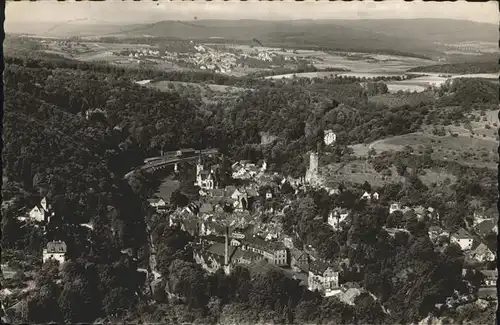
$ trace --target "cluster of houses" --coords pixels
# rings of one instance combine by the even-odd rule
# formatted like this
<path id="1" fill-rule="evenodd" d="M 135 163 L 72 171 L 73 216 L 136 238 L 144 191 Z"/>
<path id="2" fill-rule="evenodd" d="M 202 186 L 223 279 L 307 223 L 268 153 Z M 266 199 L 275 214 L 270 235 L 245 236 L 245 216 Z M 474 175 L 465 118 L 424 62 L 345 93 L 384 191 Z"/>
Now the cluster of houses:
<path id="1" fill-rule="evenodd" d="M 340 267 L 315 258 L 305 252 L 290 246 L 290 237 L 282 241 L 267 241 L 261 237 L 242 234 L 238 232 L 230 232 L 227 226 L 224 235 L 218 235 L 200 236 L 200 241 L 193 251 L 194 260 L 210 273 L 222 270 L 228 273 L 237 265 L 248 265 L 260 262 L 264 262 L 295 273 L 307 278 L 306 287 L 312 291 L 317 291 L 326 296 L 331 296 L 343 292 L 339 284 Z"/>
<path id="2" fill-rule="evenodd" d="M 244 187 L 227 186 L 219 189 L 217 175 L 217 164 L 208 170 L 199 162 L 196 169 L 196 183 L 200 188 L 201 200 L 190 204 L 182 210 L 169 215 L 170 225 L 176 224 L 198 239 L 193 254 L 194 260 L 210 273 L 219 270 L 230 272 L 237 265 L 253 265 L 257 263 L 266 263 L 289 271 L 297 278 L 304 278 L 303 284 L 311 291 L 317 291 L 325 296 L 338 295 L 350 301 L 348 296 L 361 293 L 362 289 L 339 284 L 342 273 L 342 264 L 347 265 L 349 261 L 335 264 L 319 259 L 313 250 L 295 248 L 290 237 L 284 236 L 278 225 L 271 227 L 272 223 L 264 223 L 258 220 L 258 213 L 252 212 L 251 206 L 262 194 L 250 186 Z M 450 242 L 458 244 L 464 252 L 468 263 L 476 262 L 481 263 L 493 261 L 497 258 L 494 250 L 464 229 L 449 233 L 438 226 L 431 226 L 428 233 L 433 243 L 444 237 Z M 247 161 L 241 161 L 233 164 L 233 178 L 255 181 L 263 177 L 267 167 L 264 161 L 261 167 Z M 412 211 L 419 220 L 430 220 L 439 225 L 439 215 L 435 209 L 421 206 L 409 207 L 394 203 L 389 206 L 389 214 L 399 212 L 403 214 Z M 350 211 L 338 207 L 331 210 L 326 222 L 337 232 L 350 216 Z M 278 188 L 288 181 L 297 192 L 311 179 L 306 175 L 306 179 L 291 180 L 285 177 Z M 368 202 L 380 200 L 380 193 L 367 191 L 359 198 Z M 318 172 L 318 153 L 311 153 L 309 171 Z M 477 218 L 476 228 L 481 225 L 486 228 L 492 224 L 491 220 Z M 393 236 L 399 231 L 408 231 L 402 228 L 387 228 L 386 231 Z M 489 275 L 482 287 L 491 287 L 495 280 Z M 157 208 L 166 204 L 162 200 L 151 204 Z M 265 195 L 265 199 L 273 199 L 274 193 L 270 190 Z M 331 143 L 332 134 L 329 132 L 324 136 L 329 138 L 327 142 Z M 333 189 L 333 194 L 339 193 L 339 189 Z M 278 215 L 279 211 L 273 211 L 273 215 Z M 265 233 L 258 232 L 266 227 Z M 228 214 L 233 221 L 228 221 Z"/>
<path id="3" fill-rule="evenodd" d="M 33 222 L 36 224 L 38 224 L 46 222 L 50 222 L 50 218 L 54 216 L 51 205 L 47 203 L 47 200 L 44 196 L 34 207 L 30 209 L 26 216 L 18 216 L 17 219 L 23 222 Z"/>
<path id="4" fill-rule="evenodd" d="M 266 172 L 267 166 L 267 162 L 263 161 L 261 166 L 259 167 L 255 164 L 245 160 L 241 161 L 237 162 L 232 165 L 232 171 L 233 169 L 232 178 L 235 179 L 240 179 L 245 180 L 252 179 Z"/>

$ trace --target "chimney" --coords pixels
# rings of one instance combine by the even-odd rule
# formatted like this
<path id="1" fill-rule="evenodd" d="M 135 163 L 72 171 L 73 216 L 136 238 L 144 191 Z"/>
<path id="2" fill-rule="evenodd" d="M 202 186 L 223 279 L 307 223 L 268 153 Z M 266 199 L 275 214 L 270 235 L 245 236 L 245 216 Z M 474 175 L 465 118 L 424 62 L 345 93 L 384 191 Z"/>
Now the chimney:
<path id="1" fill-rule="evenodd" d="M 225 229 L 225 255 L 224 264 L 226 267 L 229 263 L 229 255 L 228 257 L 229 251 L 229 227 L 226 226 Z"/>

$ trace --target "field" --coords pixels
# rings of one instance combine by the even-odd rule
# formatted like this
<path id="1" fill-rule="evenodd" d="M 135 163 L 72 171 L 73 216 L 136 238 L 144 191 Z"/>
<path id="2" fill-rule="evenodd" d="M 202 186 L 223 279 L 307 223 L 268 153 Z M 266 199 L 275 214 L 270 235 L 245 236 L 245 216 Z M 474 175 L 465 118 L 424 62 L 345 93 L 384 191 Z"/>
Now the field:
<path id="1" fill-rule="evenodd" d="M 497 152 L 498 145 L 497 141 L 491 138 L 485 138 L 477 136 L 464 135 L 452 136 L 448 135 L 444 136 L 438 136 L 422 132 L 392 137 L 376 141 L 369 145 L 359 144 L 352 146 L 356 156 L 367 156 L 369 149 L 374 149 L 376 153 L 387 151 L 400 151 L 407 146 L 411 147 L 416 154 L 421 154 L 428 148 L 432 149 L 431 157 L 437 160 L 456 161 L 462 164 L 495 169 L 497 166 L 498 157 Z"/>
<path id="2" fill-rule="evenodd" d="M 496 169 L 498 162 L 497 150 L 498 146 L 498 110 L 482 112 L 472 112 L 469 116 L 470 121 L 467 126 L 463 124 L 443 126 L 446 134 L 442 136 L 432 134 L 433 129 L 442 127 L 437 125 L 423 127 L 421 132 L 412 133 L 378 140 L 370 144 L 358 144 L 351 146 L 354 154 L 358 159 L 345 165 L 339 164 L 331 164 L 322 168 L 327 183 L 338 182 L 343 180 L 360 184 L 367 180 L 370 184 L 382 185 L 392 182 L 402 181 L 403 178 L 398 175 L 393 165 L 390 176 L 380 174 L 365 160 L 370 150 L 374 149 L 376 154 L 386 151 L 398 152 L 408 146 L 412 148 L 414 154 L 420 155 L 431 149 L 431 159 L 445 161 L 455 161 L 461 164 L 483 168 Z M 449 178 L 453 182 L 456 178 L 445 170 L 434 169 L 425 171 L 425 175 L 420 176 L 421 180 L 428 185 L 434 182 L 439 183 Z"/>
<path id="3" fill-rule="evenodd" d="M 390 167 L 391 172 L 391 176 L 385 176 L 375 171 L 371 165 L 366 160 L 360 159 L 344 164 L 340 163 L 336 164 L 331 164 L 321 168 L 322 177 L 324 178 L 326 186 L 335 186 L 343 182 L 350 182 L 360 184 L 362 184 L 366 181 L 372 185 L 377 186 L 384 186 L 384 185 L 396 182 L 404 182 L 404 177 L 399 176 L 394 166 Z M 438 184 L 444 182 L 447 178 L 453 183 L 456 178 L 450 173 L 444 170 L 438 169 L 435 170 L 427 169 L 424 175 L 419 176 L 423 183 L 427 185 L 434 183 Z"/>

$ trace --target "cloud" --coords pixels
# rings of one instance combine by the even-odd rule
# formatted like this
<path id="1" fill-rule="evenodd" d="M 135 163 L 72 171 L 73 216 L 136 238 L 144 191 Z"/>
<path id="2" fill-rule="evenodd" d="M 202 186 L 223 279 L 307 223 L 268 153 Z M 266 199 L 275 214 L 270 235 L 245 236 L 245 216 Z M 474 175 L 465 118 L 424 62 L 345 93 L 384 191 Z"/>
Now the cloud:
<path id="1" fill-rule="evenodd" d="M 406 2 L 395 0 L 388 0 L 384 2 L 359 1 L 345 2 L 341 1 L 331 2 L 322 1 L 318 2 L 258 2 L 254 1 L 240 2 L 220 2 L 216 1 L 208 2 L 203 1 L 187 2 L 182 1 L 168 2 L 141 1 L 137 2 L 108 1 L 102 2 L 49 2 L 45 1 L 33 2 L 7 2 L 6 11 L 6 23 L 37 22 L 60 22 L 86 18 L 90 21 L 130 23 L 152 22 L 162 20 L 192 20 L 195 16 L 199 19 L 258 19 L 269 20 L 314 19 L 344 19 L 433 18 L 440 18 L 461 19 L 498 24 L 498 5 L 496 1 L 492 1 L 484 3 L 471 3 L 463 1 L 451 2 Z"/>

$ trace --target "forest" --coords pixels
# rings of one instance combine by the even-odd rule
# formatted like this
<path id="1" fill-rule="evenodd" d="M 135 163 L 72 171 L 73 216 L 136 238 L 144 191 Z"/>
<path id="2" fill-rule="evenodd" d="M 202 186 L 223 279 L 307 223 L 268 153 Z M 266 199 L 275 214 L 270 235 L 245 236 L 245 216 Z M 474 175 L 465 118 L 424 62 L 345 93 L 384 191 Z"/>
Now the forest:
<path id="1" fill-rule="evenodd" d="M 492 73 L 498 73 L 499 69 L 499 65 L 498 62 L 492 61 L 490 62 L 474 62 L 458 63 L 448 64 L 432 65 L 420 67 L 413 68 L 408 71 L 410 72 L 428 72 L 458 74 L 469 74 Z"/>
<path id="2" fill-rule="evenodd" d="M 55 265 L 44 265 L 35 280 L 42 289 L 28 300 L 28 321 L 41 323 L 50 321 L 91 322 L 102 317 L 136 317 L 176 321 L 180 312 L 160 306 L 152 307 L 141 300 L 143 279 L 137 268 L 147 266 L 147 200 L 157 182 L 140 173 L 127 183 L 122 177 L 149 156 L 183 147 L 192 148 L 218 147 L 233 160 L 266 158 L 271 170 L 295 177 L 303 176 L 306 166 L 305 154 L 322 142 L 323 129 L 331 129 L 337 133 L 338 148 L 330 151 L 339 156 L 348 145 L 415 131 L 425 124 L 432 124 L 439 119 L 460 120 L 474 107 L 489 107 L 499 104 L 495 85 L 479 80 L 458 80 L 442 89 L 437 105 L 421 102 L 414 106 L 388 106 L 368 101 L 368 97 L 386 93 L 387 88 L 377 82 L 365 88 L 350 78 L 328 79 L 248 80 L 209 73 L 183 72 L 158 72 L 68 61 L 60 58 L 30 58 L 22 57 L 6 57 L 5 90 L 3 171 L 8 180 L 4 186 L 2 212 L 2 244 L 4 248 L 38 254 L 50 239 L 62 239 L 68 244 L 68 255 L 73 261 L 65 266 L 59 283 L 53 277 Z M 368 296 L 361 296 L 356 308 L 351 308 L 332 298 L 323 298 L 305 291 L 293 281 L 274 271 L 252 274 L 242 269 L 230 276 L 203 274 L 186 251 L 190 238 L 179 230 L 157 225 L 154 230 L 161 234 L 157 247 L 163 248 L 159 256 L 160 269 L 170 280 L 162 285 L 187 298 L 185 316 L 213 322 L 220 317 L 243 319 L 273 318 L 278 322 L 310 322 L 367 323 L 378 324 L 387 320 L 379 303 Z M 304 238 L 318 246 L 323 255 L 332 257 L 344 254 L 368 271 L 364 279 L 356 279 L 381 296 L 399 318 L 411 321 L 424 314 L 436 300 L 460 285 L 457 273 L 461 254 L 452 248 L 442 253 L 433 252 L 421 234 L 423 225 L 413 224 L 416 238 L 400 237 L 387 241 L 380 230 L 385 221 L 379 210 L 358 209 L 353 231 L 333 237 L 323 229 L 315 236 L 310 235 L 316 214 L 324 215 L 332 203 L 321 194 L 312 193 L 296 202 L 289 219 L 296 222 Z M 237 99 L 208 104 L 196 104 L 183 92 L 163 92 L 135 84 L 135 80 L 156 78 L 233 85 L 252 85 L 255 90 L 243 92 Z M 57 216 L 45 235 L 39 228 L 22 227 L 16 217 L 19 209 L 32 206 L 43 196 L 47 196 Z M 479 186 L 485 194 L 492 189 L 465 178 L 455 196 L 460 203 Z M 408 177 L 410 186 L 394 192 L 414 191 L 422 186 L 417 177 Z M 438 108 L 466 102 L 460 111 L 435 113 Z M 427 286 L 443 269 L 451 276 L 433 286 Z M 353 204 L 354 194 L 348 192 L 339 199 L 345 205 Z M 120 252 L 127 247 L 137 252 L 137 262 Z M 271 143 L 261 144 L 262 131 L 276 137 Z M 79 224 L 92 222 L 96 231 L 90 233 L 82 230 Z M 411 282 L 404 277 L 408 268 L 413 270 Z M 326 246 L 327 238 L 335 238 L 337 245 Z M 391 274 L 387 269 L 395 263 L 400 264 Z M 401 304 L 408 289 L 411 299 Z M 354 241 L 360 241 L 359 249 L 349 246 Z M 446 207 L 459 213 L 462 206 Z M 380 215 L 380 221 L 362 217 Z M 388 164 L 382 156 L 380 164 Z"/>

